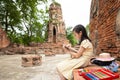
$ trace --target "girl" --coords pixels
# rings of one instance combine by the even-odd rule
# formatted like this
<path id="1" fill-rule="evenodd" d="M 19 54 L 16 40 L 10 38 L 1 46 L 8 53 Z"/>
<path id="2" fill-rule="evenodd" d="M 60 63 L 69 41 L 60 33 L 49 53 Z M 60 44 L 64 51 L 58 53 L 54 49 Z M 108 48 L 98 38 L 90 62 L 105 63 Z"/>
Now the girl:
<path id="1" fill-rule="evenodd" d="M 81 67 L 84 67 L 88 65 L 90 61 L 90 60 L 93 56 L 93 46 L 91 42 L 91 41 L 87 35 L 86 31 L 83 25 L 76 25 L 73 29 L 73 33 L 75 37 L 79 42 L 79 49 L 77 50 L 73 48 L 69 45 L 63 45 L 63 47 L 69 49 L 67 50 L 71 50 L 70 51 L 71 58 L 68 59 L 62 62 L 57 65 L 57 70 L 60 76 L 61 80 L 67 80 L 65 79 L 70 80 L 74 77 L 73 76 L 72 73 L 73 69 Z"/>

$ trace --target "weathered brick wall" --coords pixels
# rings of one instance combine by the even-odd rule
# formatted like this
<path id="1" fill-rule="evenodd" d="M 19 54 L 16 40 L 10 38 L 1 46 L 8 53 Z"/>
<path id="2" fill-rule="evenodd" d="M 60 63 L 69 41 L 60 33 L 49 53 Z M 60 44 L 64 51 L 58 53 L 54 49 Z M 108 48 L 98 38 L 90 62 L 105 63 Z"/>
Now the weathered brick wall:
<path id="1" fill-rule="evenodd" d="M 0 26 L 0 49 L 8 46 L 10 43 L 9 39 L 8 39 L 6 34 L 5 31 L 2 30 L 1 25 Z"/>
<path id="2" fill-rule="evenodd" d="M 109 52 L 115 54 L 120 54 L 120 0 L 92 0 L 91 5 L 90 21 L 90 38 L 91 38 L 94 45 L 94 51 L 97 55 L 98 54 L 102 52 Z"/>

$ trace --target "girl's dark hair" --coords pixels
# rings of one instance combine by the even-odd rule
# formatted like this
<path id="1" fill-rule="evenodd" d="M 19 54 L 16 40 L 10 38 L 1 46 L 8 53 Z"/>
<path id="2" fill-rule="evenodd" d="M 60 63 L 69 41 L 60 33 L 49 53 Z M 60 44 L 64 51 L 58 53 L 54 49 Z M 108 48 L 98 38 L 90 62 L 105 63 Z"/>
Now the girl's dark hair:
<path id="1" fill-rule="evenodd" d="M 79 43 L 80 45 L 82 41 L 86 39 L 89 39 L 87 40 L 91 41 L 87 34 L 85 27 L 83 25 L 79 24 L 80 25 L 76 25 L 73 29 L 73 31 L 74 31 L 79 34 L 80 32 L 81 31 L 82 31 L 82 35 L 80 40 Z"/>

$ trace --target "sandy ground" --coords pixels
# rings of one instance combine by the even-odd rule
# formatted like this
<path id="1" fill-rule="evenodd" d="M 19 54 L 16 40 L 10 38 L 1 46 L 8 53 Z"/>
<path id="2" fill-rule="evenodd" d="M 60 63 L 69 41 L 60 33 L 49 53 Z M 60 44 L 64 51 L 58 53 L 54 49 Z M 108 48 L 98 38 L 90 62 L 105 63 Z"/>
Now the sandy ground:
<path id="1" fill-rule="evenodd" d="M 68 55 L 70 54 L 60 54 L 53 56 L 44 56 L 44 54 L 41 54 L 43 58 L 42 59 L 42 64 L 38 66 L 30 67 L 22 67 L 21 64 L 21 57 L 24 55 L 4 55 L 0 56 L 0 80 L 60 80 L 59 76 L 56 70 L 56 65 L 60 62 L 70 56 Z"/>

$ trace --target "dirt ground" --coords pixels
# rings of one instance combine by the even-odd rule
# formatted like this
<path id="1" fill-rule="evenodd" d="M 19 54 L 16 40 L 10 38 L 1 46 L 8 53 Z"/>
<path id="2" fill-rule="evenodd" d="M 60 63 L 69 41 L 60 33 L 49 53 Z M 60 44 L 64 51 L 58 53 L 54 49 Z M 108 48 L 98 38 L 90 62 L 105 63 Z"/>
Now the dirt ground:
<path id="1" fill-rule="evenodd" d="M 21 57 L 24 55 L 4 55 L 0 56 L 0 80 L 60 80 L 59 77 L 59 76 L 56 70 L 56 65 L 60 62 L 70 56 L 68 55 L 70 54 L 60 54 L 53 56 L 44 56 L 44 54 L 41 54 L 43 58 L 42 59 L 42 64 L 40 66 L 28 67 L 22 67 L 21 64 Z"/>

